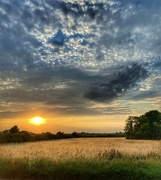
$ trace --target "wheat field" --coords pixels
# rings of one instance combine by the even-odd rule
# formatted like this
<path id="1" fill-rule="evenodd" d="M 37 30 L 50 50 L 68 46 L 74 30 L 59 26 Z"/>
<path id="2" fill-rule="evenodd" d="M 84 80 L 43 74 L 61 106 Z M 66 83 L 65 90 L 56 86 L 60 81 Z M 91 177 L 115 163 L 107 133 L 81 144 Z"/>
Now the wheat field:
<path id="1" fill-rule="evenodd" d="M 74 139 L 58 140 L 49 141 L 33 142 L 14 144 L 1 144 L 0 147 L 0 158 L 27 158 L 31 159 L 36 158 L 49 158 L 54 160 L 58 160 L 78 157 L 93 158 L 103 154 L 107 151 L 107 153 L 114 149 L 120 152 L 121 154 L 126 155 L 145 155 L 145 156 L 150 153 L 154 153 L 160 155 L 161 153 L 161 141 L 139 140 L 127 140 L 123 138 L 88 138 L 80 139 L 82 138 L 78 138 Z"/>

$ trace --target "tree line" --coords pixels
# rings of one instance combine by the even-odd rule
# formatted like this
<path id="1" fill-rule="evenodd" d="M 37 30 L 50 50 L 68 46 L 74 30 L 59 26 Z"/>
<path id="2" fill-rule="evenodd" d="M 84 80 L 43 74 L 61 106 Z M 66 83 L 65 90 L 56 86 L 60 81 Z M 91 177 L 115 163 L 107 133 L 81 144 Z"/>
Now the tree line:
<path id="1" fill-rule="evenodd" d="M 60 131 L 55 134 L 49 133 L 51 132 L 46 132 L 38 134 L 36 133 L 25 131 L 20 131 L 20 130 L 16 124 L 15 126 L 8 130 L 4 130 L 3 132 L 0 132 L 0 143 L 12 143 L 29 142 L 37 141 L 48 140 L 64 139 L 71 138 L 79 138 L 96 137 L 124 137 L 125 135 L 125 134 L 121 132 L 111 133 L 89 133 L 83 132 L 77 133 L 79 132 L 65 133 Z"/>
<path id="2" fill-rule="evenodd" d="M 60 139 L 75 138 L 79 138 L 100 137 L 126 137 L 126 139 L 150 139 L 154 140 L 161 139 L 161 113 L 156 110 L 152 110 L 140 116 L 129 116 L 127 120 L 126 120 L 124 132 L 108 133 L 89 133 L 83 132 L 77 133 L 79 132 L 65 133 L 60 131 L 55 134 L 53 134 L 50 132 L 46 132 L 38 134 L 36 133 L 25 131 L 20 131 L 17 125 L 13 126 L 11 129 L 0 132 L 0 143 L 10 143 L 29 142 L 36 141 L 49 140 Z"/>
<path id="3" fill-rule="evenodd" d="M 152 111 L 147 112 L 144 114 L 140 116 L 129 116 L 127 120 L 126 119 L 125 130 L 125 135 L 127 139 L 150 139 L 154 140 L 161 139 L 161 114 L 159 111 L 155 110 L 150 110 Z"/>

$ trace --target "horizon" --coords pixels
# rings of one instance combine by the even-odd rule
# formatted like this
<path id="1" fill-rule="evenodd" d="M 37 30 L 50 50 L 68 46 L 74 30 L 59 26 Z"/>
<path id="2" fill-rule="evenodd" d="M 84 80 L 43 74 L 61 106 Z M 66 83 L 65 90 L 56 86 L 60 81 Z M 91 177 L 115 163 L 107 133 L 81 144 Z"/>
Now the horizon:
<path id="1" fill-rule="evenodd" d="M 12 128 L 16 126 L 17 126 L 18 130 L 18 133 L 23 133 L 25 131 L 26 132 L 27 131 L 28 133 L 39 134 L 47 133 L 56 134 L 60 132 L 60 133 L 69 134 L 76 133 L 81 134 L 85 133 L 86 134 L 105 134 L 109 135 L 110 134 L 124 134 L 124 132 L 119 131 L 121 132 L 110 132 L 112 133 L 108 132 L 79 132 L 75 131 L 71 132 L 67 132 L 57 131 L 56 133 L 48 132 L 50 131 L 46 132 L 41 132 L 35 133 L 37 132 L 28 131 L 23 129 L 20 129 L 17 125 L 13 125 L 15 126 L 8 128 L 10 129 L 6 129 L 2 131 L 0 131 L 0 133 L 5 133 L 10 131 L 11 129 Z M 13 135 L 15 133 L 14 131 Z"/>
<path id="2" fill-rule="evenodd" d="M 107 133 L 122 132 L 124 128 L 126 119 L 130 116 L 139 116 L 151 110 L 156 110 L 161 111 L 161 42 L 160 38 L 161 30 L 161 23 L 160 19 L 161 11 L 161 0 L 150 0 L 135 0 L 131 2 L 127 0 L 115 0 L 101 1 L 93 0 L 88 1 L 56 0 L 34 1 L 30 0 L 18 1 L 2 0 L 0 3 L 0 55 L 0 132 L 16 125 L 21 129 L 37 133 L 46 132 L 55 133 L 59 131 L 68 133 L 71 132 Z"/>

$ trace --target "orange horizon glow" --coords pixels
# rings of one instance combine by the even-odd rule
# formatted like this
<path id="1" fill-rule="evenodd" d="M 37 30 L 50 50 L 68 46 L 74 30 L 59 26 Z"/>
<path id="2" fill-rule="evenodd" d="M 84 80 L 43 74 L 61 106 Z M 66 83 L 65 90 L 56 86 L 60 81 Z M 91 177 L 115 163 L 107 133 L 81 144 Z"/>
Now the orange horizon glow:
<path id="1" fill-rule="evenodd" d="M 31 113 L 25 114 L 15 118 L 7 119 L 2 119 L 1 121 L 2 125 L 0 125 L 0 131 L 7 130 L 16 125 L 18 126 L 20 130 L 23 130 L 35 133 L 40 133 L 47 132 L 56 133 L 60 131 L 63 132 L 67 133 L 71 133 L 75 131 L 78 132 L 96 132 L 100 133 L 109 132 L 109 133 L 123 131 L 124 126 L 125 124 L 125 120 L 128 116 L 124 115 L 106 116 L 76 116 L 63 116 L 65 115 L 59 116 L 55 116 L 55 112 L 54 111 L 53 115 L 49 113 L 45 113 L 41 111 L 42 112 L 35 113 Z M 41 118 L 43 119 L 37 119 L 37 117 Z M 36 121 L 35 119 L 36 116 Z M 34 123 L 36 122 L 37 124 Z"/>

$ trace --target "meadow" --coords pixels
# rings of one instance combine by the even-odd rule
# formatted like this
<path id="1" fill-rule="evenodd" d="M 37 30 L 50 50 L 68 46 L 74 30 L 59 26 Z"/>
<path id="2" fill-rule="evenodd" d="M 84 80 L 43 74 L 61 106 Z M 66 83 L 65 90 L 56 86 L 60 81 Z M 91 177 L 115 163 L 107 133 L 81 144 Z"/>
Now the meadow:
<path id="1" fill-rule="evenodd" d="M 10 179 L 61 179 L 96 179 L 100 180 L 105 179 L 161 179 L 161 141 L 149 140 L 127 140 L 124 138 L 76 138 L 72 139 L 67 139 L 48 141 L 22 143 L 0 144 L 0 177 Z"/>

